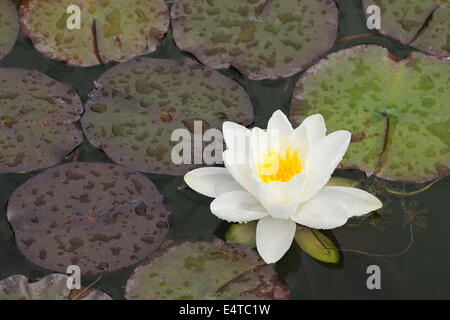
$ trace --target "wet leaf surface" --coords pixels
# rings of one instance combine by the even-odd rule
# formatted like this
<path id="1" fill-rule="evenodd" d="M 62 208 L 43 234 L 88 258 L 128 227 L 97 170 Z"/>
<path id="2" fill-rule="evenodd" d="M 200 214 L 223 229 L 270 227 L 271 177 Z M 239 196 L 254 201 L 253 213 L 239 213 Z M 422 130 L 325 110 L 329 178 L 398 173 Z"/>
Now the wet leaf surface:
<path id="1" fill-rule="evenodd" d="M 179 243 L 158 252 L 146 259 L 134 272 L 127 283 L 125 293 L 126 299 L 288 299 L 290 295 L 288 289 L 279 279 L 272 265 L 266 265 L 255 251 L 247 247 L 234 244 L 227 244 L 220 240 L 216 239 L 208 241 L 190 241 Z"/>
<path id="2" fill-rule="evenodd" d="M 152 182 L 137 172 L 112 164 L 90 163 L 71 163 L 52 168 L 30 179 L 15 191 L 8 202 L 7 217 L 15 233 L 15 240 L 24 256 L 39 266 L 64 273 L 69 265 L 78 265 L 84 275 L 108 272 L 136 263 L 157 249 L 164 239 L 168 229 L 168 213 L 162 201 L 162 197 Z"/>
<path id="3" fill-rule="evenodd" d="M 245 245 L 251 248 L 256 247 L 256 233 L 257 221 L 252 221 L 245 223 L 234 223 L 230 225 L 225 235 L 225 240 L 229 243 L 233 243 Z"/>
<path id="4" fill-rule="evenodd" d="M 329 132 L 342 129 L 346 129 L 352 132 L 351 144 L 341 164 L 343 168 L 356 168 L 362 170 L 369 176 L 373 174 L 384 179 L 403 182 L 420 183 L 433 180 L 448 173 L 450 166 L 450 145 L 448 104 L 450 100 L 450 61 L 415 52 L 402 61 L 395 61 L 385 48 L 373 46 L 360 46 L 340 51 L 327 57 L 303 74 L 296 85 L 291 102 L 291 120 L 298 125 L 307 115 L 320 113 L 324 116 Z"/>
<path id="5" fill-rule="evenodd" d="M 83 139 L 82 131 L 73 123 L 79 120 L 83 108 L 79 96 L 73 88 L 65 84 L 61 83 L 38 72 L 21 69 L 2 68 L 0 74 L 0 173 L 21 172 L 44 168 L 58 163 L 69 153 L 80 144 Z"/>
<path id="6" fill-rule="evenodd" d="M 173 26 L 174 38 L 179 48 L 192 53 L 207 66 L 214 68 L 225 68 L 232 66 L 251 79 L 263 79 L 289 76 L 299 71 L 329 49 L 336 39 L 338 20 L 337 8 L 333 1 L 325 0 L 257 0 L 246 1 L 234 0 L 229 1 L 211 0 L 175 0 L 171 10 L 171 18 Z"/>
<path id="7" fill-rule="evenodd" d="M 70 300 L 75 298 L 78 300 L 111 300 L 110 296 L 99 290 L 93 289 L 74 289 L 72 290 L 67 287 L 68 276 L 61 274 L 51 274 L 31 283 L 28 278 L 22 275 L 14 275 L 0 281 L 0 300 Z"/>
<path id="8" fill-rule="evenodd" d="M 357 186 L 359 183 L 359 181 L 354 179 L 341 177 L 331 177 L 326 186 L 338 186 L 353 187 L 357 187 Z"/>
<path id="9" fill-rule="evenodd" d="M 28 0 L 21 3 L 20 14 L 20 19 L 22 30 L 33 42 L 37 50 L 47 57 L 65 62 L 70 65 L 77 66 L 90 66 L 113 61 L 119 62 L 154 51 L 167 31 L 169 23 L 169 11 L 163 0 L 142 0 L 134 1 L 118 0 L 114 1 L 108 0 L 58 0 L 54 1 L 40 0 Z M 70 30 L 67 26 L 67 20 L 71 21 L 71 14 L 65 11 L 70 5 L 77 5 L 81 10 L 81 28 Z"/>
<path id="10" fill-rule="evenodd" d="M 110 158 L 115 162 L 140 171 L 174 175 L 182 175 L 196 166 L 192 164 L 176 164 L 171 160 L 172 149 L 179 141 L 171 141 L 172 132 L 176 129 L 183 129 L 189 136 L 187 140 L 192 142 L 189 148 L 192 157 L 188 157 L 193 164 L 195 154 L 202 156 L 201 150 L 192 140 L 195 134 L 202 145 L 202 133 L 211 128 L 221 128 L 224 121 L 232 121 L 247 125 L 253 121 L 253 111 L 249 98 L 241 86 L 236 82 L 187 58 L 179 60 L 165 59 L 140 58 L 111 68 L 101 76 L 97 84 L 97 89 L 92 92 L 86 106 L 86 112 L 81 121 L 86 136 L 95 147 L 103 149 Z M 202 130 L 195 132 L 195 121 L 201 122 Z"/>
<path id="11" fill-rule="evenodd" d="M 323 262 L 330 263 L 338 263 L 340 259 L 339 252 L 333 242 L 329 238 L 319 231 L 314 229 L 306 228 L 298 226 L 295 235 L 295 239 L 297 243 L 303 251 L 315 259 Z"/>
<path id="12" fill-rule="evenodd" d="M 19 24 L 18 17 L 16 9 L 13 4 L 10 0 L 0 0 L 0 60 L 10 52 L 14 45 L 16 41 L 19 31 Z"/>
<path id="13" fill-rule="evenodd" d="M 318 263 L 300 252 L 299 246 L 293 245 L 284 258 L 277 263 L 276 268 L 280 278 L 288 285 L 294 299 L 373 299 L 374 290 L 368 290 L 364 285 L 366 277 L 354 277 L 358 273 L 364 276 L 361 267 L 377 263 L 382 270 L 383 283 L 390 284 L 377 293 L 382 299 L 439 299 L 450 296 L 448 271 L 450 263 L 450 256 L 441 254 L 450 250 L 449 241 L 441 241 L 447 237 L 450 215 L 444 214 L 449 211 L 450 199 L 448 195 L 450 177 L 446 177 L 425 192 L 403 199 L 395 196 L 391 198 L 392 209 L 381 213 L 380 218 L 358 220 L 334 231 L 333 236 L 342 248 L 357 249 L 372 253 L 397 253 L 407 247 L 410 237 L 409 228 L 404 228 L 403 221 L 427 209 L 427 228 L 414 230 L 415 241 L 411 251 L 399 258 L 381 258 L 343 251 L 341 263 L 335 265 Z M 183 185 L 183 178 L 174 176 L 150 175 L 171 211 L 170 237 L 176 241 L 217 237 L 223 238 L 228 224 L 221 221 L 210 213 L 209 200 L 177 188 Z M 0 66 L 32 69 L 45 73 L 76 88 L 82 98 L 93 89 L 94 82 L 109 66 L 99 66 L 92 68 L 75 68 L 45 57 L 35 50 L 34 46 L 27 38 L 20 36 L 12 52 L 0 62 Z M 3 174 L 1 180 L 1 197 L 3 211 L 0 215 L 0 280 L 12 274 L 25 274 L 34 280 L 49 272 L 25 259 L 16 246 L 13 233 L 6 217 L 7 200 L 16 188 L 38 172 L 31 172 L 26 174 Z M 255 125 L 263 128 L 274 111 L 278 109 L 288 112 L 293 88 L 300 74 L 276 81 L 250 81 L 241 77 L 233 68 L 221 72 L 236 79 L 243 84 L 251 98 L 255 111 Z M 360 0 L 337 0 L 340 12 L 340 38 L 368 32 Z M 94 285 L 116 299 L 124 299 L 124 287 L 135 265 L 106 274 Z M 387 47 L 399 57 L 403 57 L 413 50 L 386 36 L 379 35 L 340 41 L 331 51 L 336 51 L 363 43 L 375 43 Z M 78 151 L 78 161 L 110 161 L 102 151 L 94 148 L 88 141 L 84 141 Z M 158 58 L 176 58 L 187 53 L 179 51 L 171 37 L 167 36 L 154 54 Z M 411 191 L 420 189 L 424 185 L 411 185 L 404 189 L 402 184 L 389 184 L 398 191 Z M 352 170 L 341 170 L 338 175 L 360 179 L 360 173 Z M 381 192 L 386 182 L 371 178 L 367 183 L 381 182 L 382 186 L 375 184 L 371 190 Z M 83 285 L 92 283 L 99 277 L 95 275 L 83 275 Z M 402 212 L 400 200 L 404 200 L 409 210 L 408 217 Z M 429 261 L 440 261 L 430 267 Z M 413 218 L 422 223 L 422 218 Z"/>
<path id="14" fill-rule="evenodd" d="M 408 44 L 428 53 L 440 56 L 450 56 L 450 3 L 446 0 L 399 0 L 395 1 L 379 0 L 363 0 L 363 5 L 364 13 L 369 5 L 377 5 L 381 8 L 382 20 L 380 32 L 388 36 L 395 38 L 404 44 Z"/>

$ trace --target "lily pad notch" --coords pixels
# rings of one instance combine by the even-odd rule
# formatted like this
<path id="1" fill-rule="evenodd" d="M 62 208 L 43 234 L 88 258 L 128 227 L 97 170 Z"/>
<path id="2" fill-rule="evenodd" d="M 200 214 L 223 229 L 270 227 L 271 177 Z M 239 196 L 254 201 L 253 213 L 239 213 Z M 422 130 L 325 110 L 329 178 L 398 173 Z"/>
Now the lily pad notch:
<path id="1" fill-rule="evenodd" d="M 58 163 L 81 143 L 83 139 L 83 134 L 76 124 L 83 112 L 83 107 L 79 96 L 74 88 L 53 79 L 39 72 L 22 69 L 5 68 L 0 70 L 0 173 L 10 173 L 25 172 L 49 167 Z"/>
<path id="2" fill-rule="evenodd" d="M 173 175 L 183 175 L 189 170 L 204 164 L 196 162 L 197 153 L 203 161 L 204 146 L 211 144 L 219 144 L 222 151 L 223 144 L 216 136 L 208 142 L 203 141 L 207 129 L 221 129 L 224 121 L 232 121 L 246 126 L 253 122 L 253 110 L 249 97 L 243 88 L 235 81 L 186 57 L 179 60 L 146 58 L 135 59 L 111 68 L 102 75 L 96 83 L 96 89 L 90 93 L 88 101 L 85 106 L 86 111 L 81 120 L 82 127 L 87 138 L 95 147 L 100 148 L 115 162 L 140 171 Z M 187 158 L 179 163 L 173 160 L 173 152 L 177 152 Z M 176 151 L 174 147 L 182 143 L 190 144 L 189 150 Z M 178 137 L 172 138 L 174 131 L 184 129 L 182 139 Z M 195 128 L 196 124 L 201 124 L 201 130 Z M 190 152 L 190 158 L 183 153 Z M 200 141 L 201 149 L 195 140 Z M 221 160 L 221 155 L 217 155 L 217 159 Z"/>
<path id="3" fill-rule="evenodd" d="M 130 300 L 141 299 L 147 300 L 176 299 L 186 299 L 190 300 L 199 299 L 270 299 L 290 299 L 290 292 L 286 285 L 282 283 L 274 269 L 274 265 L 266 265 L 255 251 L 245 246 L 234 244 L 228 244 L 219 239 L 214 239 L 206 241 L 187 241 L 175 244 L 151 255 L 138 266 L 128 281 L 125 288 L 125 297 Z"/>
<path id="4" fill-rule="evenodd" d="M 292 122 L 298 124 L 308 115 L 321 112 L 325 119 L 330 131 L 345 129 L 352 133 L 352 140 L 340 168 L 363 170 L 367 176 L 374 175 L 383 179 L 409 183 L 424 183 L 446 175 L 450 172 L 450 116 L 448 112 L 450 97 L 450 61 L 418 52 L 414 52 L 401 61 L 394 59 L 387 49 L 374 45 L 362 45 L 340 51 L 329 55 L 306 71 L 300 78 L 295 87 L 291 102 L 290 117 Z"/>
<path id="5" fill-rule="evenodd" d="M 169 10 L 164 0 L 151 0 L 131 1 L 119 0 L 115 1 L 105 0 L 92 1 L 86 0 L 57 0 L 53 1 L 41 0 L 26 0 L 21 3 L 19 15 L 21 27 L 25 35 L 31 39 L 37 49 L 46 57 L 64 62 L 70 65 L 85 67 L 112 62 L 120 62 L 153 52 L 158 46 L 168 29 L 169 23 Z M 68 29 L 67 22 L 75 12 L 67 10 L 71 5 L 80 8 L 81 22 L 80 28 Z"/>
<path id="6" fill-rule="evenodd" d="M 175 0 L 171 9 L 171 17 L 174 39 L 178 47 L 193 54 L 204 64 L 214 69 L 233 67 L 251 80 L 271 79 L 290 76 L 298 72 L 331 48 L 337 36 L 338 24 L 338 10 L 333 0 L 253 0 L 249 1 L 233 0 Z"/>
<path id="7" fill-rule="evenodd" d="M 63 272 L 71 265 L 79 265 L 82 274 L 96 274 L 110 272 L 138 262 L 159 248 L 168 231 L 168 212 L 163 202 L 163 198 L 151 181 L 144 176 L 132 170 L 112 164 L 96 163 L 71 163 L 51 168 L 35 176 L 16 189 L 8 202 L 7 217 L 15 234 L 15 240 L 19 249 L 27 259 L 40 266 L 54 271 Z"/>
<path id="8" fill-rule="evenodd" d="M 380 7 L 382 18 L 381 28 L 380 32 L 401 42 L 402 44 L 409 45 L 427 53 L 442 57 L 450 57 L 450 2 L 443 0 L 421 0 L 399 1 L 373 0 L 363 0 L 363 9 L 367 17 L 367 7 L 371 5 L 376 5 Z"/>
<path id="9" fill-rule="evenodd" d="M 0 280 L 0 300 L 113 300 L 110 296 L 100 290 L 88 288 L 74 289 L 69 289 L 67 285 L 69 278 L 66 274 L 50 274 L 33 282 L 23 275 L 13 275 L 7 278 Z"/>

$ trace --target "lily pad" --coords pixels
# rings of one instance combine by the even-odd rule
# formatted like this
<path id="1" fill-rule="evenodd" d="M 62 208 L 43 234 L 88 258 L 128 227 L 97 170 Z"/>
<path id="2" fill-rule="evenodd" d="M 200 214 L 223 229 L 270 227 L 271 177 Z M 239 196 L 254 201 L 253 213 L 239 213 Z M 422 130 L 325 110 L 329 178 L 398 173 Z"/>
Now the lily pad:
<path id="1" fill-rule="evenodd" d="M 330 55 L 304 73 L 296 85 L 292 99 L 290 112 L 292 121 L 298 125 L 307 115 L 320 113 L 324 116 L 329 132 L 342 129 L 351 131 L 352 139 L 348 150 L 341 164 L 341 168 L 356 168 L 362 170 L 369 176 L 373 174 L 384 179 L 403 182 L 418 183 L 429 181 L 448 174 L 450 166 L 450 134 L 448 129 L 450 124 L 449 104 L 450 98 L 450 61 L 415 52 L 402 61 L 393 58 L 387 50 L 374 44 L 346 49 Z"/>
<path id="2" fill-rule="evenodd" d="M 234 223 L 230 225 L 225 235 L 225 239 L 227 243 L 234 243 L 248 246 L 248 247 L 252 248 L 256 247 L 256 233 L 257 221 L 251 221 L 246 223 Z"/>
<path id="3" fill-rule="evenodd" d="M 220 0 L 175 0 L 171 10 L 171 17 L 173 28 L 174 39 L 179 48 L 190 52 L 206 65 L 213 68 L 226 68 L 231 66 L 237 69 L 248 78 L 257 80 L 268 78 L 286 77 L 296 73 L 301 70 L 319 56 L 326 52 L 333 44 L 336 38 L 338 25 L 338 12 L 334 1 L 328 0 L 253 0 L 249 1 L 233 0 L 224 1 Z"/>
<path id="4" fill-rule="evenodd" d="M 249 98 L 241 86 L 236 82 L 187 58 L 179 60 L 140 58 L 111 68 L 103 74 L 97 82 L 97 87 L 90 95 L 90 99 L 86 105 L 86 111 L 81 121 L 86 136 L 94 146 L 102 149 L 115 162 L 140 171 L 176 175 L 183 175 L 194 167 L 194 155 L 199 152 L 192 141 L 195 133 L 202 144 L 202 134 L 206 129 L 221 128 L 223 122 L 227 120 L 247 125 L 253 121 L 253 110 Z M 175 164 L 172 160 L 172 149 L 179 141 L 171 141 L 171 135 L 175 129 L 184 129 L 189 136 L 191 157 L 191 164 Z M 195 121 L 201 123 L 203 131 L 195 132 Z"/>
<path id="5" fill-rule="evenodd" d="M 369 5 L 378 5 L 381 10 L 381 28 L 380 32 L 398 40 L 404 44 L 408 44 L 421 50 L 432 54 L 445 57 L 450 55 L 450 3 L 446 0 L 410 0 L 406 1 L 402 0 L 393 1 L 381 0 L 363 0 L 364 13 Z"/>
<path id="6" fill-rule="evenodd" d="M 91 66 L 112 61 L 119 62 L 152 52 L 156 49 L 168 29 L 169 21 L 169 9 L 163 0 L 142 0 L 138 1 L 116 0 L 100 0 L 96 1 L 84 0 L 27 0 L 22 2 L 19 15 L 22 30 L 33 42 L 37 50 L 47 57 L 61 61 L 74 66 Z M 68 29 L 67 22 L 72 14 L 66 11 L 68 7 L 73 5 L 79 6 L 81 15 L 81 22 L 80 29 Z"/>
<path id="7" fill-rule="evenodd" d="M 78 265 L 84 275 L 108 272 L 136 263 L 157 249 L 164 239 L 168 229 L 168 213 L 162 201 L 163 199 L 152 182 L 139 173 L 113 164 L 91 163 L 71 163 L 52 168 L 30 179 L 15 191 L 8 202 L 7 217 L 13 228 L 17 245 L 24 256 L 36 264 L 45 268 L 65 273 L 69 265 Z"/>
<path id="8" fill-rule="evenodd" d="M 354 179 L 341 177 L 331 177 L 326 186 L 339 186 L 352 187 L 356 187 L 359 183 L 359 181 Z"/>
<path id="9" fill-rule="evenodd" d="M 83 138 L 82 131 L 73 123 L 78 121 L 83 110 L 79 96 L 73 88 L 35 71 L 8 68 L 0 70 L 0 173 L 21 172 L 39 169 L 51 166 L 59 162 L 82 142 Z"/>
<path id="10" fill-rule="evenodd" d="M 148 258 L 134 271 L 127 283 L 125 293 L 126 299 L 289 299 L 290 295 L 288 289 L 279 279 L 272 265 L 266 265 L 255 251 L 247 247 L 235 244 L 227 244 L 218 239 L 207 241 L 190 241 L 179 243 L 159 251 Z"/>
<path id="11" fill-rule="evenodd" d="M 307 228 L 301 227 L 297 227 L 297 230 L 295 234 L 295 239 L 297 243 L 302 249 L 306 253 L 315 259 L 323 262 L 330 263 L 338 263 L 340 259 L 339 252 L 333 242 L 329 238 L 319 231 L 314 229 Z"/>
<path id="12" fill-rule="evenodd" d="M 0 0 L 0 60 L 10 52 L 14 45 L 16 41 L 19 31 L 19 23 L 17 11 L 13 3 L 9 0 Z"/>
<path id="13" fill-rule="evenodd" d="M 44 277 L 35 282 L 30 282 L 28 278 L 22 275 L 14 275 L 0 281 L 0 300 L 71 300 L 75 299 L 80 300 L 113 300 L 110 296 L 99 290 L 95 289 L 74 289 L 72 290 L 67 287 L 67 280 L 70 278 L 66 275 L 60 274 L 51 274 Z"/>

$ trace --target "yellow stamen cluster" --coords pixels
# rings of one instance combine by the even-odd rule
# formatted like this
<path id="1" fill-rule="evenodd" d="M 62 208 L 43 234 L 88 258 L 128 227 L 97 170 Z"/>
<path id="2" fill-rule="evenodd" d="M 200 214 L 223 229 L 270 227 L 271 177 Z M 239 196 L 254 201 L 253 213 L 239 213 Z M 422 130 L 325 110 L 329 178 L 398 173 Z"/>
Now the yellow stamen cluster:
<path id="1" fill-rule="evenodd" d="M 263 182 L 268 183 L 271 181 L 287 182 L 294 176 L 302 171 L 301 163 L 297 149 L 291 156 L 288 148 L 284 159 L 279 152 L 272 150 L 270 151 L 269 155 L 265 154 L 263 163 L 259 165 L 258 169 L 260 178 Z"/>

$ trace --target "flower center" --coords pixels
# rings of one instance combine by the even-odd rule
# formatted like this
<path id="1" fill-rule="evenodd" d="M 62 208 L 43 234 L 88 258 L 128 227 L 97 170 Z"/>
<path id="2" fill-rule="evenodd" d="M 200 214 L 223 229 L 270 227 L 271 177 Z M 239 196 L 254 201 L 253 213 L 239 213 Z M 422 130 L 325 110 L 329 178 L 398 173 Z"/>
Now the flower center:
<path id="1" fill-rule="evenodd" d="M 271 149 L 269 155 L 264 154 L 264 159 L 263 163 L 258 166 L 259 176 L 263 182 L 268 183 L 271 181 L 287 182 L 294 176 L 302 171 L 301 163 L 297 149 L 291 156 L 289 148 L 286 151 L 286 155 L 283 159 L 280 153 Z"/>

